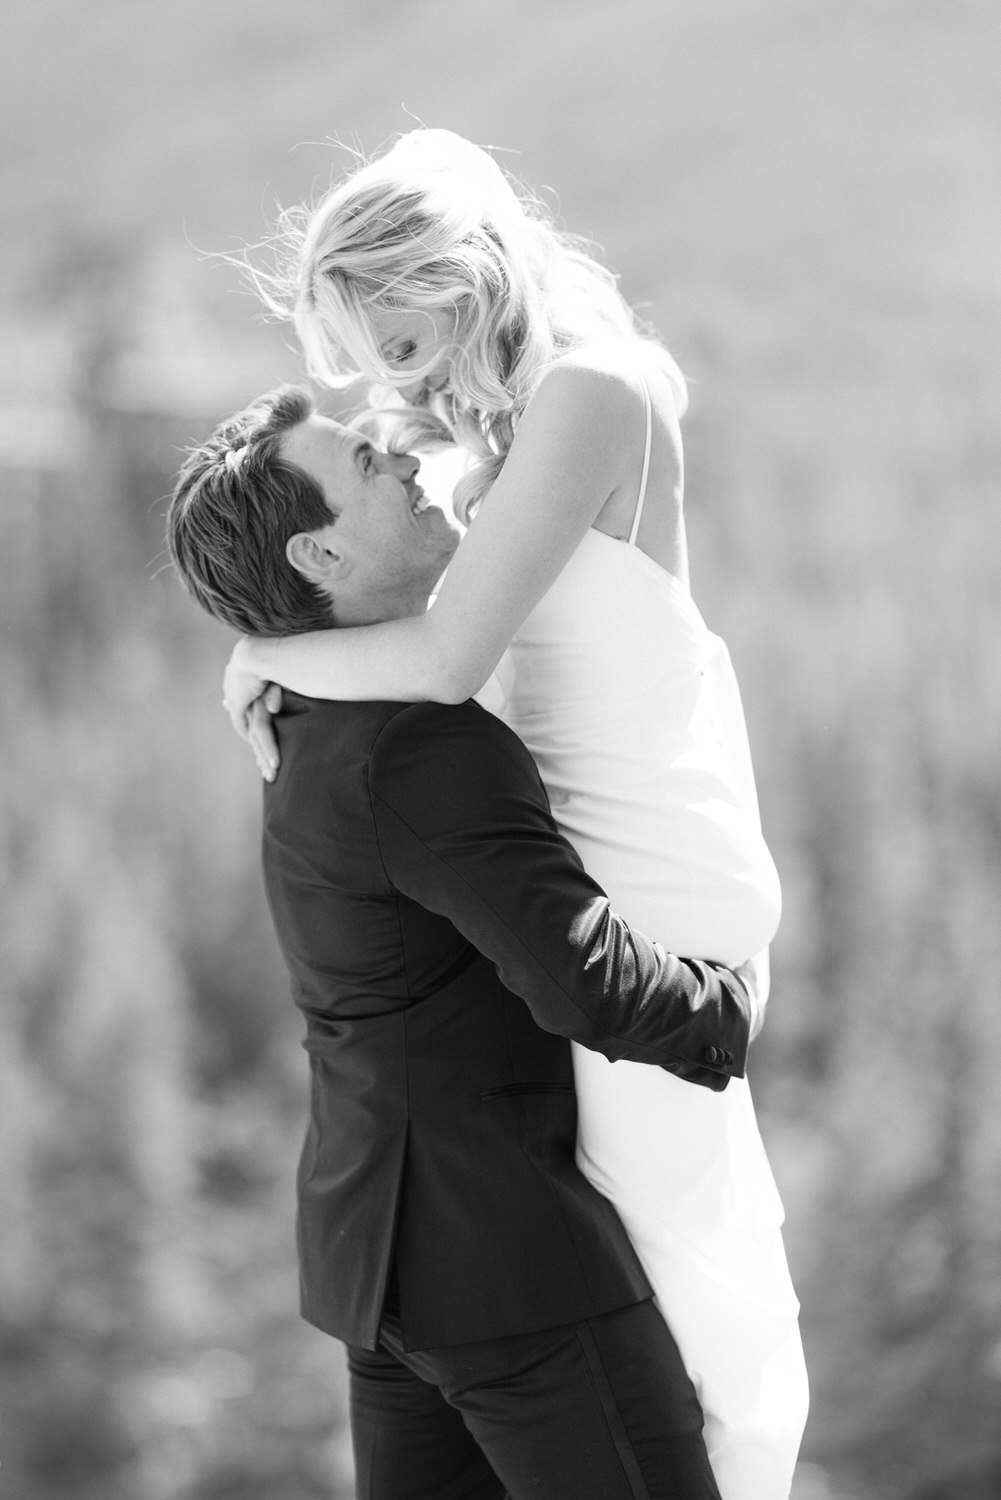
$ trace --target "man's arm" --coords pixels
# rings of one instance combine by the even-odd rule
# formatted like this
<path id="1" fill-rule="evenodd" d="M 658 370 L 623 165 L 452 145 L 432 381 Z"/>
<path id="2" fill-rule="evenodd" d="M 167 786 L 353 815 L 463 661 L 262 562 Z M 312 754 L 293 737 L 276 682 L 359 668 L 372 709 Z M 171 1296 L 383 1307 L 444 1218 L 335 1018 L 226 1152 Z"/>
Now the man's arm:
<path id="1" fill-rule="evenodd" d="M 447 919 L 495 966 L 504 985 L 526 1001 L 540 1027 L 576 1040 L 610 1058 L 649 1062 L 716 1091 L 744 1072 L 752 1008 L 743 983 L 724 966 L 674 957 L 620 919 L 553 822 L 535 764 L 515 734 L 474 703 L 456 706 L 417 704 L 395 716 L 379 736 L 370 763 L 370 792 L 387 875 L 400 892 Z"/>

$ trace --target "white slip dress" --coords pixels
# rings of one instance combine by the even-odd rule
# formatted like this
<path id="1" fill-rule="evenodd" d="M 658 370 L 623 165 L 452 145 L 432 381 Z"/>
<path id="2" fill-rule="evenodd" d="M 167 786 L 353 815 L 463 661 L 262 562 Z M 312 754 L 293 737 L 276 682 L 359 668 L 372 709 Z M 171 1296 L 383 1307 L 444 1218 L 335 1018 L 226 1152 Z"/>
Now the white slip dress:
<path id="1" fill-rule="evenodd" d="M 773 938 L 781 909 L 778 876 L 763 839 L 742 705 L 726 645 L 707 629 L 687 589 L 636 546 L 649 475 L 652 428 L 650 397 L 644 385 L 648 422 L 640 495 L 628 543 L 591 529 L 553 586 L 519 630 L 484 701 L 519 734 L 538 764 L 558 824 L 623 917 L 673 952 L 735 964 L 758 954 Z M 607 1059 L 575 1044 L 574 1060 L 579 1106 L 578 1164 L 590 1181 L 615 1204 L 646 1271 L 703 1405 L 707 1448 L 723 1500 L 786 1500 L 806 1417 L 808 1395 L 795 1296 L 780 1235 L 784 1213 L 759 1133 L 747 1080 L 733 1079 L 721 1094 L 684 1082 L 656 1067 Z"/>

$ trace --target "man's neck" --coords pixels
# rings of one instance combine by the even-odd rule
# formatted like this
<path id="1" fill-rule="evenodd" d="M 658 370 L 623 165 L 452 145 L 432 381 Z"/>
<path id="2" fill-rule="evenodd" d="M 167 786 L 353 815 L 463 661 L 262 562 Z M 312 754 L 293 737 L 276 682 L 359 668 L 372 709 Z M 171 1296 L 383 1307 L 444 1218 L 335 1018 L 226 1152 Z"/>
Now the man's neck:
<path id="1" fill-rule="evenodd" d="M 416 594 L 408 597 L 378 600 L 366 599 L 359 600 L 345 599 L 342 591 L 336 606 L 337 624 L 342 627 L 362 626 L 383 623 L 391 620 L 417 617 L 426 613 L 430 602 L 426 595 Z"/>

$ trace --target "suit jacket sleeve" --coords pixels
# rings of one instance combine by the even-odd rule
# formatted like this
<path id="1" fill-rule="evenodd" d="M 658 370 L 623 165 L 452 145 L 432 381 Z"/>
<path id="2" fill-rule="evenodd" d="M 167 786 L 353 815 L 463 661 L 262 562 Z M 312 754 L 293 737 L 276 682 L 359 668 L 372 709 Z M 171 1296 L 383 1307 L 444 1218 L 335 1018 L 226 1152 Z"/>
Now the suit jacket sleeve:
<path id="1" fill-rule="evenodd" d="M 739 978 L 721 965 L 676 957 L 630 927 L 611 910 L 610 903 L 553 822 L 536 766 L 520 740 L 498 720 L 472 703 L 449 707 L 427 703 L 404 708 L 381 732 L 370 760 L 369 787 L 383 862 L 393 886 L 420 905 L 447 918 L 495 966 L 504 985 L 526 1001 L 541 1028 L 569 1037 L 613 1059 L 627 1059 L 659 1065 L 690 1081 L 721 1091 L 731 1076 L 743 1076 L 752 1014 L 748 996 Z"/>

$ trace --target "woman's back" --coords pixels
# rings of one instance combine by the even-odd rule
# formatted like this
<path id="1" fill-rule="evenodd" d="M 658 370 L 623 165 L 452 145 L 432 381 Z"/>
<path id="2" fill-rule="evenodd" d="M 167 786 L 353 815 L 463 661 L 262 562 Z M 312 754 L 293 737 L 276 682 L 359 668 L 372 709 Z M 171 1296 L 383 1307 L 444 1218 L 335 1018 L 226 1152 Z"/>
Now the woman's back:
<path id="1" fill-rule="evenodd" d="M 556 581 L 517 631 L 500 674 L 507 694 L 504 716 L 530 749 L 539 766 L 558 823 L 622 914 L 676 951 L 728 962 L 741 962 L 769 944 L 778 923 L 780 900 L 777 873 L 761 834 L 753 775 L 738 687 L 724 642 L 707 629 L 686 587 L 634 544 L 591 528 Z M 675 499 L 641 484 L 644 531 L 657 525 L 657 508 L 669 515 Z M 667 478 L 662 453 L 651 469 L 654 482 Z"/>

